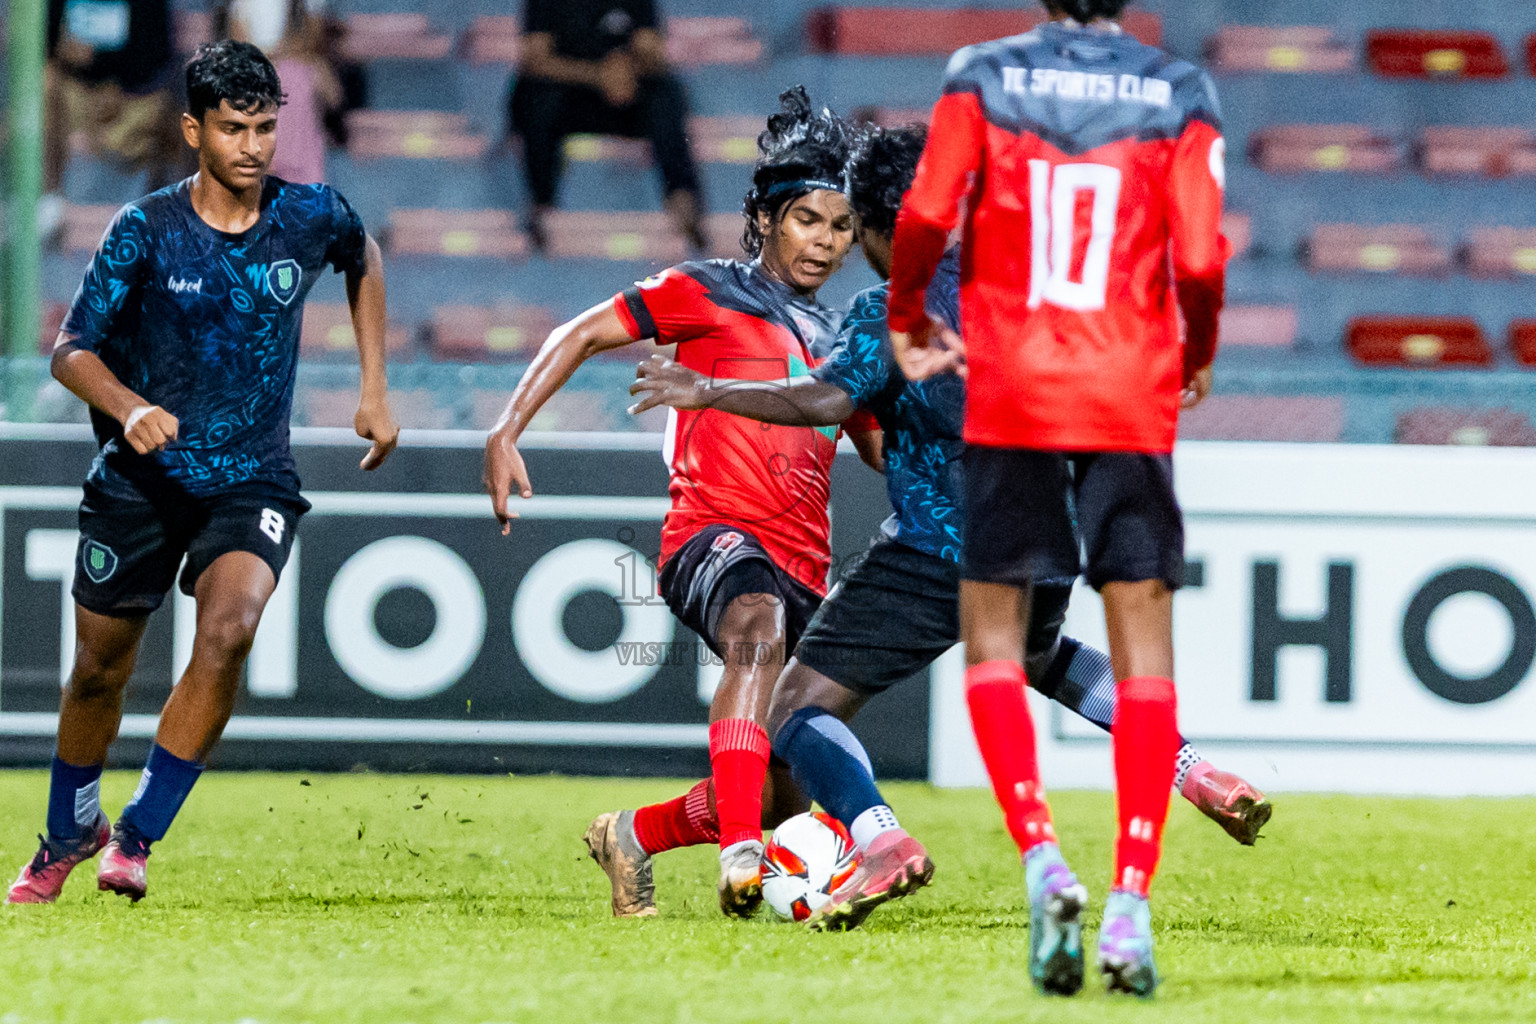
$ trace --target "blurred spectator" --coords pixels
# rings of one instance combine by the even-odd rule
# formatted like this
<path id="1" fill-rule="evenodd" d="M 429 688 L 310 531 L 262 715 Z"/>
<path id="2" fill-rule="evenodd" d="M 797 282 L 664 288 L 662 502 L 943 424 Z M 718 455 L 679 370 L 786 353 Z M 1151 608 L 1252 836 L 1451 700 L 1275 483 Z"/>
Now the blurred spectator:
<path id="1" fill-rule="evenodd" d="M 320 18 L 313 16 L 302 0 L 236 0 L 220 8 L 215 17 L 215 35 L 250 42 L 266 52 L 277 69 L 286 100 L 278 120 L 276 153 L 270 170 L 274 176 L 296 183 L 316 183 L 325 181 L 326 113 L 343 105 L 343 92 L 339 79 L 322 52 L 323 26 Z"/>
<path id="2" fill-rule="evenodd" d="M 177 116 L 176 71 L 168 0 L 49 0 L 43 200 L 37 213 L 44 236 L 52 235 L 62 223 L 63 207 L 62 186 L 71 137 L 76 131 L 86 136 L 94 152 L 116 156 L 138 170 L 149 170 L 149 189 L 158 189 L 179 177 L 185 163 Z"/>
<path id="3" fill-rule="evenodd" d="M 522 137 L 525 168 L 534 205 L 528 225 L 535 246 L 545 248 L 544 218 L 555 205 L 566 137 L 577 132 L 649 139 L 663 185 L 668 210 L 691 245 L 702 252 L 707 246 L 700 227 L 701 199 L 697 170 L 686 137 L 687 102 L 681 82 L 668 68 L 654 0 L 526 0 L 521 58 L 509 99 L 511 130 Z"/>

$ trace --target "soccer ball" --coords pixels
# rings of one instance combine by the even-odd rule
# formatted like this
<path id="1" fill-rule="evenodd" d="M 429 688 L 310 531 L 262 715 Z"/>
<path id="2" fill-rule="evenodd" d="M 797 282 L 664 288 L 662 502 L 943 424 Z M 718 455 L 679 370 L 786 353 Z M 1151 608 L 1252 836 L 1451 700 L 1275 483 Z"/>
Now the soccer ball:
<path id="1" fill-rule="evenodd" d="M 857 866 L 857 851 L 849 832 L 841 822 L 822 812 L 808 812 L 791 817 L 777 827 L 765 849 L 762 861 L 762 892 L 767 903 L 782 917 L 802 922 L 827 902 L 835 889 L 848 879 Z"/>

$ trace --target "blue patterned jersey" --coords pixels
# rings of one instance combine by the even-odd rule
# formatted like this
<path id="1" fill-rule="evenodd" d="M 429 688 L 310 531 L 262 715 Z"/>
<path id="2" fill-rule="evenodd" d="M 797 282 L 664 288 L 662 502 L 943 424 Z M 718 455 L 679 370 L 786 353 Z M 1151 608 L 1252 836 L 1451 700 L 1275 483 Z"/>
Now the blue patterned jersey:
<path id="1" fill-rule="evenodd" d="M 965 387 L 959 376 L 948 372 L 918 383 L 908 382 L 897 365 L 887 329 L 887 286 L 883 284 L 859 293 L 845 318 L 830 356 L 813 371 L 814 376 L 845 391 L 855 403 L 872 411 L 883 429 L 888 496 L 895 512 L 882 527 L 883 534 L 907 546 L 958 563 L 962 536 L 962 457 Z M 927 309 L 953 329 L 959 330 L 959 250 L 952 250 L 945 256 L 927 291 Z"/>
<path id="2" fill-rule="evenodd" d="M 62 328 L 72 347 L 96 353 L 125 386 L 179 419 L 179 436 L 161 452 L 140 456 L 125 442 L 120 424 L 92 409 L 99 451 L 89 479 L 109 493 L 127 496 L 146 489 L 207 496 L 253 480 L 296 489 L 298 482 L 289 448 L 289 427 L 304 299 L 324 267 L 362 273 L 367 239 L 360 219 L 339 193 L 325 185 L 297 185 L 267 177 L 258 221 L 238 236 L 216 230 L 201 219 L 190 203 L 191 178 L 142 198 L 119 211 L 92 260 Z"/>

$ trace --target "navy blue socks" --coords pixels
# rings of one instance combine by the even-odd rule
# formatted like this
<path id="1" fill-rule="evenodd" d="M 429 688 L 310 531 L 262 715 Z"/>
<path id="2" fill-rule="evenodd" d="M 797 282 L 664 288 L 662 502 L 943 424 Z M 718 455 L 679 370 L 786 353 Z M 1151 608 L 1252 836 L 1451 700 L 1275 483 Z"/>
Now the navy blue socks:
<path id="1" fill-rule="evenodd" d="M 773 747 L 776 754 L 789 764 L 795 779 L 812 799 L 853 831 L 853 838 L 862 848 L 881 832 L 900 827 L 876 786 L 868 756 L 862 745 L 844 723 L 821 707 L 812 706 L 798 710 L 774 736 Z"/>
<path id="2" fill-rule="evenodd" d="M 139 786 L 120 816 L 119 825 L 149 843 L 163 838 L 203 770 L 203 765 L 178 758 L 156 743 L 150 754 Z"/>
<path id="3" fill-rule="evenodd" d="M 50 839 L 56 842 L 67 842 L 76 839 L 94 824 L 100 813 L 99 786 L 103 765 L 77 766 L 68 764 L 55 755 L 52 762 L 50 791 L 47 818 L 47 828 Z"/>

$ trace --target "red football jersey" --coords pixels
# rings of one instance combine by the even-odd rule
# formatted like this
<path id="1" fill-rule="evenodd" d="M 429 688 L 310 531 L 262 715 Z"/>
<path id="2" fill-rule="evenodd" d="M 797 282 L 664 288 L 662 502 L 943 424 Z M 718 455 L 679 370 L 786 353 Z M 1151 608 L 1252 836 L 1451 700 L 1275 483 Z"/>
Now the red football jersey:
<path id="1" fill-rule="evenodd" d="M 836 450 L 837 428 L 804 428 L 770 425 L 715 410 L 671 410 L 665 442 L 672 505 L 662 528 L 661 564 L 701 528 L 713 524 L 729 524 L 755 535 L 778 565 L 819 594 L 824 594 L 830 561 L 829 491 L 831 467 Z M 615 309 L 634 339 L 653 338 L 659 344 L 677 344 L 676 361 L 711 378 L 782 381 L 807 374 L 827 353 L 836 337 L 839 313 L 802 296 L 752 264 L 719 260 L 680 264 L 615 296 Z"/>
<path id="2" fill-rule="evenodd" d="M 951 59 L 924 155 L 897 222 L 889 317 L 893 329 L 910 332 L 923 323 L 923 293 L 967 199 L 962 252 L 962 325 L 970 371 L 965 440 L 983 445 L 1040 449 L 1169 452 L 1175 441 L 1181 386 L 1214 356 L 1228 247 L 1220 232 L 1225 154 L 1214 87 L 1205 72 L 1110 28 L 1051 23 L 1032 33 L 963 49 Z M 1174 291 L 1187 320 L 1187 341 L 1181 345 Z"/>

